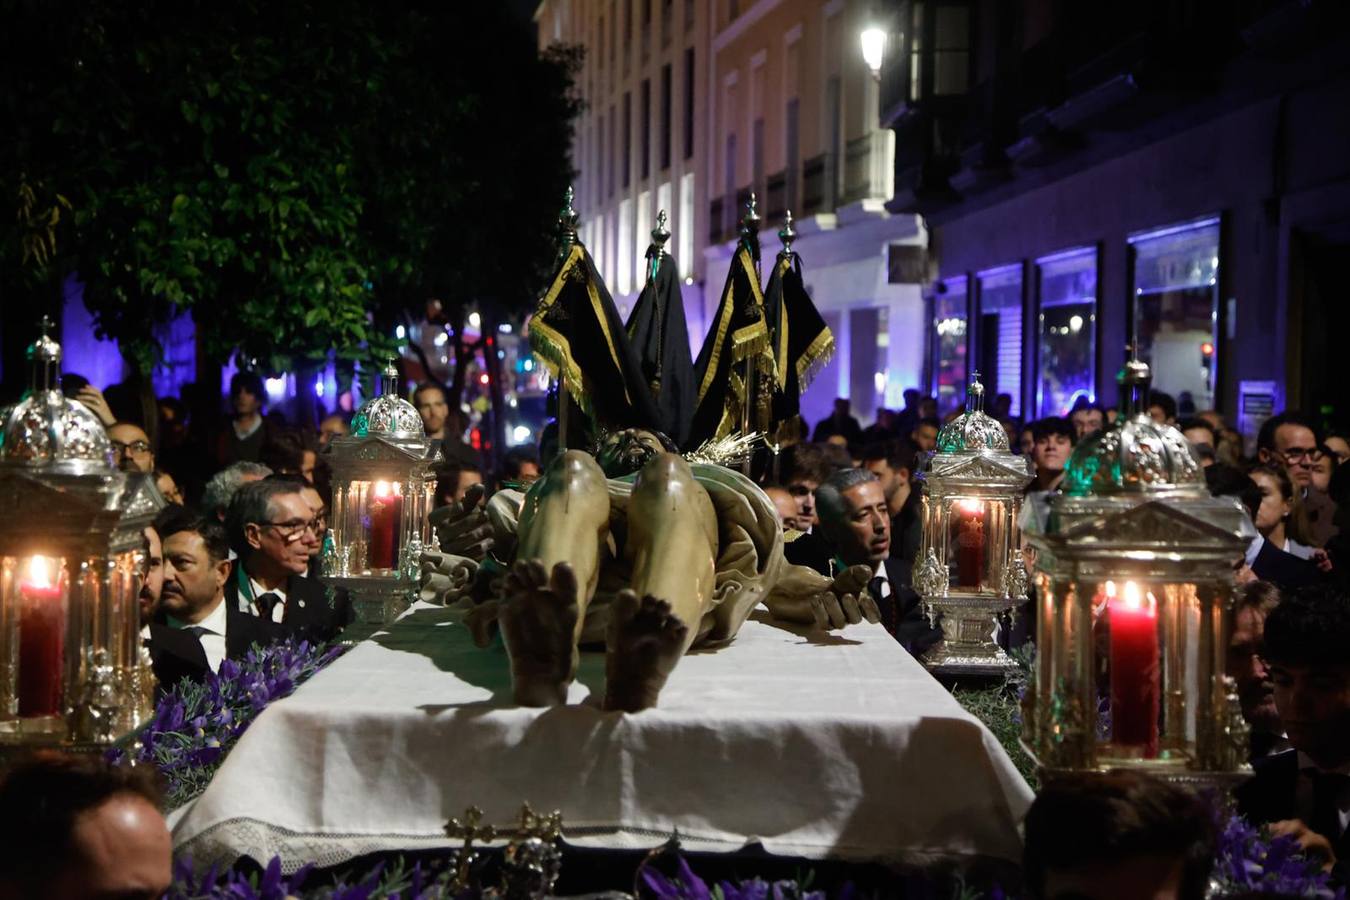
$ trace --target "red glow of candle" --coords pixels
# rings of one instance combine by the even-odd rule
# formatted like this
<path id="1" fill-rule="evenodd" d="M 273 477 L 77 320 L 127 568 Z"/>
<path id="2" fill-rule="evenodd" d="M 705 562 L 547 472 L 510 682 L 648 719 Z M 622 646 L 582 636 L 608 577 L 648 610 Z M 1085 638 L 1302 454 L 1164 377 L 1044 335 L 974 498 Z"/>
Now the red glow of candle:
<path id="1" fill-rule="evenodd" d="M 370 502 L 370 535 L 368 561 L 370 569 L 390 569 L 396 566 L 400 542 L 399 525 L 401 518 L 402 497 L 385 482 L 376 482 L 373 498 Z"/>
<path id="2" fill-rule="evenodd" d="M 61 600 L 61 587 L 53 575 L 53 562 L 41 556 L 33 556 L 29 562 L 27 579 L 20 581 L 18 695 L 18 712 L 21 717 L 51 716 L 61 714 L 63 680 L 62 673 L 65 621 Z"/>
<path id="3" fill-rule="evenodd" d="M 984 561 L 985 533 L 984 535 L 983 505 L 975 500 L 961 500 L 958 504 L 957 563 L 958 585 L 978 591 L 981 585 Z"/>
<path id="4" fill-rule="evenodd" d="M 1156 602 L 1151 594 L 1143 600 L 1135 582 L 1126 582 L 1122 596 L 1110 602 L 1110 664 L 1111 724 L 1114 744 L 1143 747 L 1145 759 L 1157 757 L 1159 740 L 1158 723 L 1160 700 L 1160 661 L 1156 622 Z"/>

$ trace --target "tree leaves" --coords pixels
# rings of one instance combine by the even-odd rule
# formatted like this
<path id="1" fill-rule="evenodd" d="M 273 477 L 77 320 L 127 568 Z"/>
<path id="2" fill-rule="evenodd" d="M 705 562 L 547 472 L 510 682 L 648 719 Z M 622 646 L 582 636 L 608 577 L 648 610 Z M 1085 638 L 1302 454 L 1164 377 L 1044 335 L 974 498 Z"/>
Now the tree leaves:
<path id="1" fill-rule="evenodd" d="M 557 200 L 571 175 L 566 155 L 575 104 L 569 98 L 574 63 L 539 58 L 528 30 L 509 19 L 501 4 L 429 4 L 377 10 L 358 0 L 297 0 L 291 4 L 179 2 L 136 5 L 93 0 L 76 4 L 6 4 L 3 111 L 14 139 L 0 143 L 0 197 L 16 197 L 15 216 L 0 216 L 0 288 L 38 290 L 77 270 L 99 330 L 118 339 L 124 354 L 147 371 L 160 356 L 153 326 L 191 309 L 204 350 L 221 361 L 236 351 L 277 371 L 330 354 L 349 360 L 387 348 L 393 321 L 434 294 L 451 306 L 495 302 L 503 312 L 525 311 L 548 273 Z"/>

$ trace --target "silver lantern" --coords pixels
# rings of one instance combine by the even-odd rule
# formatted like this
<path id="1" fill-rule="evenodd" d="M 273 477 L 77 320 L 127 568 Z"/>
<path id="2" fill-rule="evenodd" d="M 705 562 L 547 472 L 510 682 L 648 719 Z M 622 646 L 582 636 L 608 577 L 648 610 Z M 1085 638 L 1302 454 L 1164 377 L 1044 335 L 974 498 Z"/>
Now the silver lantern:
<path id="1" fill-rule="evenodd" d="M 384 372 L 383 393 L 364 404 L 353 417 L 351 436 L 334 438 L 327 450 L 333 481 L 332 541 L 324 551 L 324 572 L 331 585 L 349 590 L 357 621 L 375 624 L 387 623 L 407 609 L 417 592 L 422 552 L 431 539 L 429 517 L 434 489 L 432 467 L 439 454 L 427 438 L 417 409 L 397 394 L 397 371 L 391 360 Z"/>
<path id="2" fill-rule="evenodd" d="M 1027 577 L 1021 554 L 1018 522 L 1024 490 L 1033 477 L 1028 459 L 1011 454 L 1004 426 L 983 412 L 984 388 L 975 372 L 968 390 L 966 411 L 940 430 L 935 450 L 924 463 L 920 476 L 924 483 L 923 540 L 913 571 L 913 587 L 921 597 L 930 620 L 940 624 L 943 640 L 926 654 L 925 663 L 930 669 L 946 674 L 996 675 L 1010 670 L 1016 663 L 996 644 L 995 633 L 1000 617 L 1026 601 Z"/>
<path id="3" fill-rule="evenodd" d="M 1034 680 L 1024 697 L 1023 744 L 1047 773 L 1132 767 L 1178 782 L 1213 783 L 1244 777 L 1248 735 L 1231 681 L 1223 677 L 1235 567 L 1256 531 L 1238 499 L 1210 496 L 1200 467 L 1178 429 L 1154 423 L 1145 412 L 1150 374 L 1146 364 L 1132 360 L 1120 374 L 1122 409 L 1117 425 L 1080 441 L 1069 459 L 1061 495 L 1053 499 L 1045 530 L 1027 534 L 1036 555 L 1037 647 Z"/>
<path id="4" fill-rule="evenodd" d="M 0 746 L 105 746 L 145 723 L 153 714 L 154 677 L 141 644 L 138 598 L 145 561 L 144 529 L 165 504 L 150 475 L 124 473 L 113 468 L 110 442 L 100 421 L 85 407 L 65 397 L 59 387 L 60 345 L 47 336 L 44 320 L 44 335 L 27 350 L 34 374 L 27 395 L 6 417 L 0 442 L 0 550 Z"/>

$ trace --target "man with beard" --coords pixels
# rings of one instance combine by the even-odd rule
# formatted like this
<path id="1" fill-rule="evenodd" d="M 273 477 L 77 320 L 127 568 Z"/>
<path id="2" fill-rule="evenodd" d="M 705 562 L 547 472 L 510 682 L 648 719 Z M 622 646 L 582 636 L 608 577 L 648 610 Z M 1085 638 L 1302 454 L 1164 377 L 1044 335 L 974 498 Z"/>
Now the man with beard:
<path id="1" fill-rule="evenodd" d="M 940 632 L 934 629 L 923 614 L 919 596 L 909 588 L 910 566 L 904 561 L 891 556 L 890 514 L 881 484 L 871 471 L 862 468 L 839 470 L 828 477 L 817 491 L 821 531 L 841 562 L 839 567 L 866 566 L 872 571 L 868 591 L 877 604 L 882 623 L 911 654 L 919 656 L 940 639 Z"/>
<path id="2" fill-rule="evenodd" d="M 153 660 L 157 652 L 175 657 L 162 664 L 180 676 L 200 680 L 208 669 L 216 671 L 224 658 L 241 659 L 254 643 L 267 645 L 285 636 L 278 627 L 232 609 L 224 602 L 224 587 L 230 577 L 231 567 L 224 531 L 220 523 L 180 507 L 169 507 L 154 526 L 163 539 L 163 576 L 159 608 L 151 625 L 149 644 Z M 170 636 L 154 626 L 158 625 L 180 632 Z M 161 685 L 169 686 L 178 679 L 161 677 Z M 181 636 L 190 636 L 190 643 Z"/>
<path id="3" fill-rule="evenodd" d="M 1227 674 L 1236 681 L 1243 716 L 1251 731 L 1251 759 L 1255 761 L 1288 749 L 1289 745 L 1284 735 L 1274 701 L 1274 688 L 1267 665 L 1261 655 L 1265 621 L 1269 613 L 1278 605 L 1280 598 L 1279 588 L 1267 581 L 1252 581 L 1239 588 L 1234 599 L 1232 632 L 1227 657 Z"/>
<path id="4" fill-rule="evenodd" d="M 164 565 L 162 543 L 157 530 L 152 526 L 143 530 L 145 559 L 138 601 L 142 640 L 150 654 L 152 668 L 161 691 L 167 691 L 184 678 L 200 682 L 208 663 L 198 640 L 191 632 L 170 627 L 160 619 L 161 598 L 164 581 Z"/>
<path id="5" fill-rule="evenodd" d="M 1236 790 L 1239 811 L 1255 824 L 1268 824 L 1272 834 L 1293 837 L 1307 855 L 1322 860 L 1338 880 L 1344 881 L 1350 860 L 1350 658 L 1350 597 L 1329 588 L 1308 588 L 1284 599 L 1266 618 L 1262 656 L 1269 668 L 1279 720 L 1293 749 L 1256 762 L 1254 777 Z"/>

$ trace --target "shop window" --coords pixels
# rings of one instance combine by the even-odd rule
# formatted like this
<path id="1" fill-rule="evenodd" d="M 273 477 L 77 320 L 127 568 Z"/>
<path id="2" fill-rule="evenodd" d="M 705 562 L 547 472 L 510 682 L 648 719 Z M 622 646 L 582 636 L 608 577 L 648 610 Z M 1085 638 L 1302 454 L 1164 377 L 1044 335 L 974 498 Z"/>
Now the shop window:
<path id="1" fill-rule="evenodd" d="M 1011 399 L 1010 415 L 1021 416 L 1023 325 L 1023 268 L 1020 263 L 978 273 L 976 277 L 979 315 L 977 364 L 991 402 L 987 405 L 992 409 L 992 398 L 1007 393 Z"/>
<path id="2" fill-rule="evenodd" d="M 963 405 L 965 397 L 967 374 L 968 294 L 967 277 L 961 276 L 942 281 L 933 300 L 932 364 L 934 388 L 940 417 Z"/>
<path id="3" fill-rule="evenodd" d="M 1134 294 L 1132 309 L 1132 333 L 1140 358 L 1152 367 L 1154 388 L 1171 394 L 1184 407 L 1188 396 L 1196 411 L 1213 408 L 1217 370 L 1220 239 L 1219 221 L 1216 217 L 1133 235 L 1129 238 Z"/>
<path id="4" fill-rule="evenodd" d="M 1080 398 L 1095 401 L 1096 321 L 1097 291 L 1097 252 L 1095 248 L 1080 248 L 1036 260 L 1039 307 L 1038 323 L 1039 331 L 1037 374 L 1037 417 L 1065 416 Z"/>

